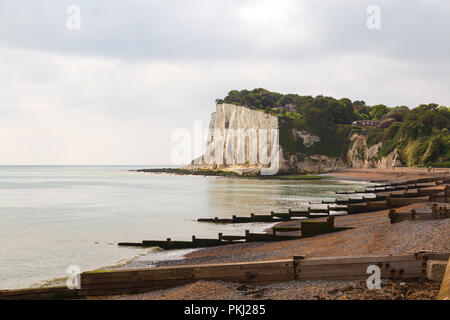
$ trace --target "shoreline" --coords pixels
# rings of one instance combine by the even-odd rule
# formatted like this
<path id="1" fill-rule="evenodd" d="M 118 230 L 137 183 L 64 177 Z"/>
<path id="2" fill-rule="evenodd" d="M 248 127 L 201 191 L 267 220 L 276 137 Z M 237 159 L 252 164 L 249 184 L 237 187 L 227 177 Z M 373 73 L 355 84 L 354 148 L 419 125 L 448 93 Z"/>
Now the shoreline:
<path id="1" fill-rule="evenodd" d="M 234 171 L 223 170 L 219 169 L 215 170 L 211 169 L 196 169 L 174 168 L 159 168 L 139 169 L 127 170 L 131 172 L 162 174 L 201 176 L 211 176 L 222 177 L 243 178 L 266 179 L 277 179 L 281 180 L 288 179 L 297 180 L 320 179 L 346 180 L 353 181 L 366 181 L 370 183 L 391 181 L 389 182 L 394 182 L 399 180 L 412 179 L 420 177 L 427 177 L 442 174 L 450 174 L 450 168 L 435 168 L 431 169 L 425 168 L 403 167 L 394 167 L 390 169 L 382 168 L 343 168 L 330 171 L 326 171 L 303 173 L 281 173 L 269 176 L 264 176 L 252 174 L 240 174 Z"/>
<path id="2" fill-rule="evenodd" d="M 181 256 L 175 259 L 166 258 L 155 260 L 139 259 L 148 256 L 151 252 L 140 254 L 129 259 L 123 263 L 119 262 L 114 265 L 97 268 L 94 270 L 106 270 L 129 269 L 169 266 L 231 262 L 258 261 L 262 260 L 281 259 L 294 255 L 305 254 L 312 257 L 317 256 L 372 254 L 381 254 L 404 253 L 406 249 L 394 247 L 395 241 L 381 250 L 374 246 L 357 253 L 354 243 L 367 243 L 368 239 L 361 239 L 361 230 L 354 230 L 369 222 L 363 233 L 366 238 L 379 237 L 378 233 L 384 233 L 380 225 L 386 225 L 387 217 L 387 210 L 377 212 L 361 214 L 354 216 L 344 216 L 336 217 L 336 226 L 356 226 L 355 229 L 309 238 L 278 243 L 245 243 L 219 247 L 194 249 L 189 252 L 180 252 Z M 367 183 L 382 182 L 395 182 L 401 180 L 419 178 L 449 172 L 444 169 L 430 174 L 426 169 L 416 169 L 406 168 L 394 171 L 396 175 L 392 174 L 394 170 L 372 169 L 346 169 L 327 174 L 330 180 Z M 54 286 L 64 284 L 67 278 L 60 278 L 41 282 L 40 288 L 50 284 Z M 450 234 L 450 224 L 443 222 L 438 226 L 442 232 L 434 233 L 434 237 L 440 237 L 439 234 Z M 450 251 L 450 246 L 445 238 L 439 238 L 436 248 Z M 299 221 L 290 221 L 267 224 L 274 225 L 295 226 Z M 172 292 L 187 290 L 185 287 L 168 289 Z M 412 238 L 407 232 L 400 232 L 400 237 Z M 428 243 L 419 249 L 436 249 Z M 159 298 L 155 293 L 149 293 L 148 297 Z M 266 232 L 271 227 L 264 227 Z M 371 228 L 372 223 L 377 227 Z M 162 252 L 163 256 L 169 252 Z M 358 284 L 354 283 L 350 285 L 356 286 Z M 357 235 L 351 235 L 357 231 Z"/>
<path id="3" fill-rule="evenodd" d="M 111 268 L 111 270 L 124 269 L 149 268 L 156 267 L 162 267 L 183 264 L 183 261 L 189 259 L 188 255 L 210 249 L 211 248 L 198 248 L 196 249 L 188 249 L 193 252 L 185 254 L 179 258 L 171 260 L 171 259 L 154 260 L 142 261 L 138 261 L 135 259 L 129 263 Z M 370 185 L 374 183 L 373 182 L 360 179 L 351 179 L 351 177 L 336 177 L 332 175 L 334 172 L 329 175 L 325 175 L 326 173 L 321 174 L 322 176 L 318 179 L 298 179 L 298 181 L 315 180 L 336 181 L 342 183 L 348 182 L 353 183 L 358 182 Z M 272 227 L 282 225 L 287 226 L 292 224 L 292 220 L 287 222 L 265 223 L 258 223 L 261 225 L 260 232 L 269 233 Z M 162 169 L 155 169 L 158 171 L 153 171 L 154 169 L 149 169 L 129 170 L 139 172 L 161 174 L 172 174 L 164 171 L 167 169 Z M 247 176 L 239 176 L 233 175 L 226 178 L 238 178 L 243 179 L 247 178 L 264 179 L 268 178 L 264 178 Z M 275 180 L 280 176 L 274 176 L 270 178 Z M 183 249 L 173 251 L 186 251 Z M 279 179 L 282 180 L 292 180 L 290 179 Z M 179 175 L 189 175 L 188 173 Z M 197 176 L 202 174 L 193 174 Z M 224 177 L 220 175 L 216 177 Z M 323 217 L 320 221 L 325 219 Z M 178 173 L 172 173 L 176 175 Z M 238 247 L 241 244 L 237 244 Z"/>
<path id="4" fill-rule="evenodd" d="M 168 168 L 151 168 L 149 169 L 142 169 L 128 170 L 131 172 L 160 174 L 196 176 L 201 176 L 205 177 L 209 176 L 214 177 L 220 177 L 248 179 L 275 180 L 319 180 L 332 178 L 329 176 L 325 176 L 326 172 L 313 174 L 309 173 L 284 173 L 270 176 L 252 175 L 240 174 L 233 171 L 221 170 L 199 169 Z"/>
<path id="5" fill-rule="evenodd" d="M 178 262 L 185 259 L 188 254 L 195 252 L 204 250 L 206 248 L 187 249 L 171 250 L 169 251 L 159 250 L 155 248 L 149 248 L 146 252 L 123 259 L 115 263 L 97 267 L 93 269 L 82 271 L 116 270 L 123 269 L 150 268 Z M 67 279 L 67 277 L 56 277 L 48 279 L 39 280 L 29 285 L 28 288 L 42 288 L 60 286 L 64 286 Z M 349 182 L 347 183 L 362 182 L 363 181 L 340 178 L 334 179 L 334 177 L 326 175 L 328 176 L 316 176 L 312 179 L 279 179 L 281 180 L 316 181 L 336 181 L 342 183 Z M 276 226 L 282 222 L 258 223 L 257 227 L 251 228 L 251 232 L 262 232 L 266 233 L 270 231 L 273 226 Z M 127 170 L 130 172 L 137 172 L 141 170 L 146 170 L 142 172 L 149 170 L 153 173 L 158 174 L 172 174 L 165 172 L 166 169 L 157 168 L 159 169 L 139 169 Z M 225 178 L 253 179 L 267 179 L 267 178 L 244 176 L 236 176 L 228 176 Z M 278 176 L 274 176 L 269 179 L 278 180 Z M 144 257 L 148 257 L 148 260 L 139 260 Z M 215 175 L 215 177 L 224 178 L 224 176 L 220 176 Z M 170 170 L 177 170 L 175 167 Z M 179 174 L 182 175 L 191 175 L 189 174 Z M 172 259 L 171 256 L 177 256 Z M 157 170 L 157 172 L 153 172 L 153 170 Z M 159 171 L 163 169 L 163 173 Z M 193 176 L 199 176 L 199 174 Z"/>
<path id="6" fill-rule="evenodd" d="M 242 244 L 235 244 L 223 247 L 203 248 L 196 249 L 194 252 L 186 254 L 183 258 L 174 260 L 151 261 L 152 265 L 157 267 L 161 267 L 177 265 L 210 263 L 221 262 L 241 262 L 254 260 L 254 257 L 245 258 L 241 255 L 248 249 L 253 249 L 258 248 L 258 252 L 269 250 L 274 243 L 244 243 Z M 400 180 L 421 178 L 430 176 L 430 173 L 425 169 L 405 168 L 396 168 L 396 170 L 382 169 L 345 169 L 329 173 L 330 177 L 327 180 L 358 182 L 366 184 L 371 184 L 377 182 L 397 182 Z M 298 221 L 277 222 L 272 226 L 297 226 L 300 220 Z M 233 257 L 229 259 L 215 259 L 211 253 L 214 252 Z M 138 266 L 132 262 L 124 266 L 120 269 L 135 268 Z M 336 217 L 337 220 L 345 217 L 350 220 L 359 216 L 348 216 Z M 267 260 L 272 258 L 265 258 L 265 253 L 260 253 L 261 259 L 256 260 Z M 387 210 L 383 210 L 381 214 L 387 218 Z M 274 259 L 282 259 L 288 256 L 275 256 Z M 264 232 L 267 232 L 272 228 L 268 226 L 264 228 Z M 317 221 L 325 221 L 327 218 L 321 218 Z M 393 171 L 400 174 L 393 176 Z M 436 172 L 431 174 L 432 175 L 440 174 L 440 172 Z M 339 235 L 342 231 L 334 234 Z M 335 254 L 341 255 L 339 251 Z M 323 235 L 317 238 L 328 236 Z M 371 213 L 361 215 L 371 215 Z M 443 172 L 449 172 L 444 169 Z M 303 241 L 301 240 L 292 240 L 295 241 Z M 345 226 L 342 222 L 341 226 Z M 294 235 L 296 233 L 288 233 Z M 279 246 L 283 246 L 282 242 Z"/>
<path id="7" fill-rule="evenodd" d="M 265 243 L 247 243 L 218 247 L 200 249 L 185 255 L 182 260 L 157 262 L 155 265 L 159 267 L 171 266 L 285 259 L 299 254 L 311 257 L 342 256 L 381 254 L 400 254 L 417 252 L 421 250 L 450 251 L 450 244 L 446 235 L 450 234 L 450 223 L 448 219 L 436 221 L 406 221 L 391 225 L 388 216 L 388 210 L 335 217 L 336 225 L 350 227 L 354 229 L 302 239 L 283 242 Z M 440 285 L 426 280 L 385 280 L 384 285 L 385 289 L 375 294 L 366 291 L 361 281 L 308 281 L 304 283 L 283 283 L 267 286 L 233 284 L 221 281 L 201 281 L 184 286 L 136 295 L 126 295 L 118 298 L 129 299 L 183 299 L 189 296 L 198 299 L 219 299 L 224 295 L 231 299 L 239 298 L 244 299 L 285 299 L 289 294 L 300 299 L 333 299 L 345 297 L 352 299 L 435 299 Z M 331 180 L 357 181 L 366 183 L 383 182 L 395 182 L 438 175 L 442 173 L 447 174 L 448 170 L 437 170 L 431 173 L 425 169 L 398 168 L 394 170 L 372 169 L 346 169 L 331 173 Z M 299 225 L 299 221 L 278 222 L 276 225 L 293 226 Z M 404 290 L 415 291 L 413 295 L 406 295 Z"/>

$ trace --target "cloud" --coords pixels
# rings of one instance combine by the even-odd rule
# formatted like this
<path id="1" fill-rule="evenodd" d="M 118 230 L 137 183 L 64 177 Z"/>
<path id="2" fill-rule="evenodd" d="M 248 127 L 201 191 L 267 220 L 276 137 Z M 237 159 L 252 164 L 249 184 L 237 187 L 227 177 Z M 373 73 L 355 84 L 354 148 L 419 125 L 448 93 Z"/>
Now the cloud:
<path id="1" fill-rule="evenodd" d="M 381 0 L 377 3 L 382 11 L 382 29 L 376 32 L 366 29 L 367 8 L 373 2 L 364 0 L 331 1 L 304 1 L 286 0 L 274 1 L 238 0 L 220 1 L 192 0 L 188 3 L 180 0 L 126 1 L 110 1 L 101 3 L 84 0 L 76 1 L 81 11 L 81 31 L 70 31 L 66 28 L 67 8 L 73 2 L 65 1 L 52 1 L 32 2 L 7 0 L 0 3 L 0 38 L 2 43 L 19 47 L 70 53 L 115 57 L 129 60 L 164 59 L 228 59 L 233 58 L 274 59 L 302 59 L 306 57 L 320 55 L 325 58 L 329 53 L 344 52 L 356 50 L 395 55 L 400 58 L 411 57 L 417 58 L 434 56 L 444 59 L 449 48 L 450 23 L 448 19 L 450 4 L 443 1 L 430 2 L 415 0 L 406 2 Z"/>
<path id="2" fill-rule="evenodd" d="M 450 105 L 449 21 L 450 5 L 445 1 L 378 1 L 382 14 L 381 31 L 368 30 L 366 26 L 366 9 L 373 1 L 348 0 L 344 1 L 246 0 L 212 1 L 202 0 L 106 1 L 99 3 L 85 0 L 28 2 L 7 0 L 0 3 L 0 164 L 144 164 L 170 163 L 171 133 L 178 128 L 191 129 L 194 121 L 199 120 L 207 126 L 216 98 L 225 96 L 229 90 L 262 87 L 279 92 L 312 95 L 322 94 L 365 101 L 369 104 L 406 105 L 411 106 L 431 102 Z M 66 27 L 67 7 L 74 4 L 81 8 L 81 31 L 69 31 Z"/>

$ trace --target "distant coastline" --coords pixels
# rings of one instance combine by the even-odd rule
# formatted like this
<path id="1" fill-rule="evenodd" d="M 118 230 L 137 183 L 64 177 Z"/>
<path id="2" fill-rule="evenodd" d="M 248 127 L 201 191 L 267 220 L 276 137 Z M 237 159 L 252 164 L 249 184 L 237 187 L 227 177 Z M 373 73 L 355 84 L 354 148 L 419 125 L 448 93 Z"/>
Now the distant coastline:
<path id="1" fill-rule="evenodd" d="M 183 175 L 206 176 L 230 177 L 241 178 L 271 179 L 292 180 L 319 180 L 331 178 L 330 176 L 322 175 L 300 174 L 279 174 L 270 176 L 254 175 L 241 175 L 236 172 L 232 171 L 219 170 L 201 169 L 168 168 L 149 168 L 151 169 L 146 169 L 128 170 L 132 172 L 147 173 L 166 174 Z"/>

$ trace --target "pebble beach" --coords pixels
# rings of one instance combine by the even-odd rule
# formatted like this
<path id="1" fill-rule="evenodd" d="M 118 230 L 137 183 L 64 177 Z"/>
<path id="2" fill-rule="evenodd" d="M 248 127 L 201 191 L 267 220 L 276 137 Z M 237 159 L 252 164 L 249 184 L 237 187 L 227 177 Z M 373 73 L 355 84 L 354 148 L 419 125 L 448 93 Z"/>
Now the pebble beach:
<path id="1" fill-rule="evenodd" d="M 377 212 L 346 216 L 337 216 L 334 223 L 338 227 L 351 227 L 351 229 L 329 234 L 289 241 L 266 243 L 247 243 L 202 249 L 186 254 L 184 259 L 161 261 L 136 261 L 121 267 L 125 269 L 181 265 L 188 265 L 284 259 L 297 255 L 304 255 L 308 257 L 351 256 L 377 254 L 406 254 L 426 250 L 450 252 L 450 220 L 405 221 L 391 225 L 388 215 L 388 209 Z M 322 281 L 286 282 L 264 286 L 235 284 L 221 281 L 202 281 L 179 287 L 142 294 L 103 298 L 126 299 L 232 299 L 393 299 L 435 299 L 441 284 L 422 279 L 399 279 L 397 280 L 383 280 L 382 290 L 368 290 L 364 281 Z M 348 170 L 348 172 L 339 172 L 334 175 L 340 179 L 385 180 L 392 181 L 392 172 L 385 170 L 377 170 L 373 172 L 365 170 Z M 430 174 L 423 170 L 406 169 L 394 178 L 401 177 L 411 179 Z M 299 221 L 281 222 L 281 224 L 292 226 L 300 225 Z"/>

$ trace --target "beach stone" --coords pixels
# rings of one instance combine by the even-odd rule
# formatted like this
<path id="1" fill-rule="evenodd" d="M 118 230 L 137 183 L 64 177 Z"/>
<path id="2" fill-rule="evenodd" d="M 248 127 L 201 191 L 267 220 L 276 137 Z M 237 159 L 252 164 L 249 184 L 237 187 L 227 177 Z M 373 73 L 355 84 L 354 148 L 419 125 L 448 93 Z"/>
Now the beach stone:
<path id="1" fill-rule="evenodd" d="M 444 260 L 428 260 L 427 263 L 426 273 L 428 279 L 437 282 L 441 282 L 444 276 L 447 265 L 448 262 Z"/>

